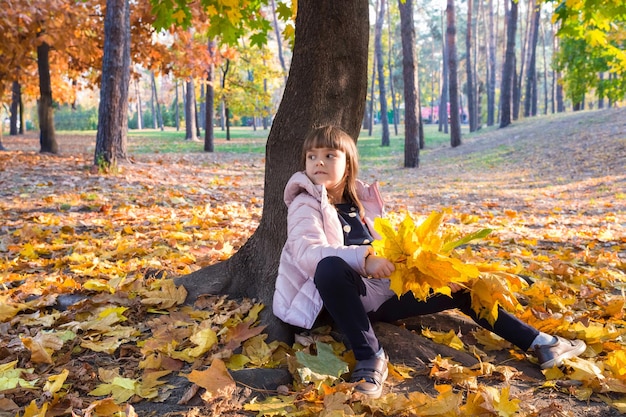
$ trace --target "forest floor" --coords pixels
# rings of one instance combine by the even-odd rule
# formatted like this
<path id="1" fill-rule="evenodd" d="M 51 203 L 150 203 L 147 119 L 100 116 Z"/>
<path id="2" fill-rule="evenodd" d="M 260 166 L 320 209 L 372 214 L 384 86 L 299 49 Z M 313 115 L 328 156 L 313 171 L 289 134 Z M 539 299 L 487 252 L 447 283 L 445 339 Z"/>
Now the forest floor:
<path id="1" fill-rule="evenodd" d="M 3 137 L 7 152 L 0 152 L 0 207 L 3 219 L 0 225 L 0 301 L 10 306 L 17 300 L 24 303 L 27 293 L 48 296 L 49 287 L 69 294 L 68 275 L 77 289 L 88 278 L 101 279 L 103 275 L 120 276 L 155 268 L 179 275 L 229 257 L 253 233 L 262 212 L 264 155 L 224 153 L 163 154 L 138 154 L 114 176 L 90 173 L 93 145 L 82 136 L 59 135 L 60 156 L 39 155 L 37 136 Z M 390 213 L 407 211 L 425 216 L 432 211 L 452 210 L 448 221 L 461 227 L 488 227 L 494 229 L 492 257 L 519 261 L 541 278 L 550 278 L 555 286 L 572 287 L 581 276 L 604 276 L 600 288 L 590 284 L 575 287 L 581 295 L 567 301 L 567 309 L 576 307 L 575 321 L 603 323 L 604 328 L 612 328 L 611 337 L 584 335 L 597 356 L 610 347 L 624 349 L 623 286 L 626 276 L 626 109 L 609 109 L 524 120 L 504 129 L 490 129 L 463 138 L 463 144 L 457 148 L 428 146 L 422 151 L 419 169 L 403 169 L 397 160 L 384 164 L 361 164 L 361 177 L 367 181 L 378 180 Z M 479 385 L 491 386 L 520 400 L 518 413 L 507 414 L 505 406 L 492 398 L 493 409 L 466 415 L 587 416 L 617 416 L 626 411 L 621 393 L 599 389 L 601 382 L 588 383 L 595 391 L 586 396 L 572 378 L 550 381 L 529 358 L 509 347 L 488 352 L 489 362 L 507 367 L 508 376 L 478 377 Z M 385 387 L 385 402 L 400 402 L 399 394 L 420 393 L 453 401 L 435 387 L 451 383 L 456 394 L 467 395 L 478 390 L 469 377 L 460 382 L 443 363 L 429 364 L 419 360 L 410 349 L 422 340 L 411 338 L 425 328 L 446 332 L 452 329 L 468 347 L 477 344 L 473 324 L 453 313 L 409 320 L 398 326 L 376 328 L 397 370 L 408 365 L 414 370 L 410 377 L 391 377 Z M 189 395 L 191 382 L 178 377 L 177 398 L 164 396 L 161 402 L 139 401 L 132 403 L 140 415 L 219 415 L 247 415 L 257 414 L 240 406 L 255 396 L 275 395 L 283 401 L 288 396 L 238 385 L 238 399 L 210 405 L 210 400 L 181 402 L 180 395 Z M 35 339 L 34 316 L 13 315 L 0 308 L 0 329 L 0 367 L 14 360 L 42 375 L 76 365 L 69 352 L 52 354 L 54 359 L 28 365 L 32 355 L 24 355 L 24 331 Z M 381 403 L 359 408 L 349 399 L 338 406 L 310 396 L 293 397 L 301 415 L 412 414 Z M 3 391 L 0 383 L 0 416 L 30 415 L 24 405 L 40 397 L 36 391 L 18 387 Z M 71 406 L 78 415 L 98 415 L 92 410 L 87 411 L 86 391 L 95 389 L 95 382 L 83 376 L 84 391 L 72 395 Z M 622 299 L 621 307 L 606 317 L 581 312 L 601 307 L 601 294 Z M 89 364 L 124 364 L 119 349 L 113 353 L 89 351 Z M 186 223 L 203 215 L 211 225 L 187 235 Z M 63 255 L 67 273 L 59 272 L 52 261 L 71 245 L 75 258 Z M 264 408 L 265 415 L 289 415 L 286 408 Z M 93 249 L 100 263 L 83 259 L 76 265 L 78 253 L 85 257 Z M 139 357 L 139 347 L 123 349 L 128 356 Z M 41 281 L 28 290 L 23 281 L 29 279 Z M 60 233 L 55 241 L 49 234 Z"/>

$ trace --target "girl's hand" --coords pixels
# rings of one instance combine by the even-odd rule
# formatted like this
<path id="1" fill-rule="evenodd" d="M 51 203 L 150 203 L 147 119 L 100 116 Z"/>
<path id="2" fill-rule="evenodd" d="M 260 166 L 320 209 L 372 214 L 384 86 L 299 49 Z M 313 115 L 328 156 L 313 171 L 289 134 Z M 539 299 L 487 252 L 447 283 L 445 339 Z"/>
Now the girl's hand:
<path id="1" fill-rule="evenodd" d="M 385 258 L 376 256 L 372 254 L 368 256 L 365 260 L 365 270 L 368 277 L 375 278 L 388 278 L 395 269 L 394 264 Z"/>
<path id="2" fill-rule="evenodd" d="M 449 283 L 448 285 L 451 290 L 452 293 L 457 293 L 455 292 L 461 291 L 465 289 L 465 287 L 457 283 Z"/>

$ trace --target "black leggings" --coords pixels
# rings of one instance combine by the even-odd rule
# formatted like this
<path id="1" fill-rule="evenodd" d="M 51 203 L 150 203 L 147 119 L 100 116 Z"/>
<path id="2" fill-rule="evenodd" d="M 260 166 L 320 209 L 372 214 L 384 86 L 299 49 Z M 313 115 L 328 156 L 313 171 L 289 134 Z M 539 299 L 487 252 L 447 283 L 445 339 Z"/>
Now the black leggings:
<path id="1" fill-rule="evenodd" d="M 456 308 L 473 319 L 476 323 L 502 337 L 525 351 L 529 349 L 532 342 L 540 332 L 522 321 L 499 307 L 498 319 L 493 326 L 485 319 L 479 319 L 476 313 L 471 307 L 471 298 L 469 293 L 464 291 L 454 292 L 451 297 L 441 294 L 434 295 L 426 301 L 417 301 L 410 291 L 399 298 L 394 295 L 373 312 L 366 312 L 360 298 L 364 291 L 363 278 L 342 259 L 338 257 L 326 257 L 319 262 L 314 277 L 314 281 L 324 303 L 326 309 L 348 340 L 357 360 L 369 359 L 381 348 L 371 325 L 371 321 L 391 322 L 408 317 L 435 313 Z"/>

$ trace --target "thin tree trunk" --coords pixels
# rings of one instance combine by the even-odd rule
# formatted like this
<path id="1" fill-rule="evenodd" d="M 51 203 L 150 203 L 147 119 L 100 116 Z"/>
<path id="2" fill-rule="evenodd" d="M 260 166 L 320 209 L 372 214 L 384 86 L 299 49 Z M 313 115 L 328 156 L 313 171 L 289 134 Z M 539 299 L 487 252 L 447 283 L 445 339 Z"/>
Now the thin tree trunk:
<path id="1" fill-rule="evenodd" d="M 451 146 L 454 147 L 461 145 L 461 134 L 459 104 L 459 93 L 457 73 L 456 33 L 456 26 L 454 0 L 447 0 L 447 6 L 446 11 L 447 23 L 446 36 L 448 48 L 449 84 L 450 110 L 450 130 Z"/>
<path id="2" fill-rule="evenodd" d="M 214 124 L 215 102 L 215 90 L 214 86 L 215 80 L 215 54 L 216 42 L 211 39 L 208 43 L 209 54 L 211 58 L 208 69 L 207 76 L 206 105 L 206 113 L 205 118 L 206 122 L 204 146 L 204 152 L 214 152 Z"/>
<path id="3" fill-rule="evenodd" d="M 150 81 L 150 86 L 151 96 L 150 100 L 151 112 L 153 129 L 157 129 L 158 127 L 158 121 L 155 108 L 156 95 L 156 91 L 155 90 L 152 76 L 152 72 L 149 73 L 151 74 Z"/>
<path id="4" fill-rule="evenodd" d="M 507 40 L 506 55 L 503 67 L 502 74 L 501 92 L 500 101 L 501 110 L 500 125 L 501 129 L 511 124 L 512 110 L 512 94 L 515 70 L 515 37 L 517 26 L 517 0 L 510 0 L 510 7 L 509 16 L 507 20 Z"/>
<path id="5" fill-rule="evenodd" d="M 275 0 L 271 0 L 270 3 L 272 9 L 273 23 L 273 27 L 276 38 L 277 44 L 277 52 L 280 64 L 283 71 L 284 77 L 286 81 L 288 72 L 286 65 L 282 48 L 282 40 L 277 17 Z"/>
<path id="6" fill-rule="evenodd" d="M 536 116 L 537 112 L 537 97 L 536 62 L 536 48 L 538 40 L 538 33 L 540 17 L 540 5 L 531 3 L 533 7 L 531 23 L 528 33 L 528 59 L 526 73 L 526 86 L 524 105 L 524 117 Z"/>
<path id="7" fill-rule="evenodd" d="M 158 97 L 158 93 L 157 89 L 155 76 L 153 71 L 151 71 L 151 78 L 154 97 L 154 101 L 156 102 L 156 111 L 155 120 L 159 126 L 155 125 L 155 130 L 158 126 L 162 132 L 164 129 L 160 103 Z"/>
<path id="8" fill-rule="evenodd" d="M 448 115 L 449 87 L 449 60 L 447 42 L 447 38 L 444 34 L 442 37 L 442 56 L 443 64 L 442 62 L 441 85 L 442 85 L 438 111 L 439 123 L 439 132 L 443 131 L 446 135 L 449 131 L 448 126 Z M 443 16 L 442 17 L 442 28 L 444 27 Z"/>
<path id="9" fill-rule="evenodd" d="M 495 122 L 495 102 L 496 80 L 496 40 L 495 36 L 496 30 L 494 23 L 494 19 L 493 0 L 488 0 L 487 4 L 488 22 L 487 28 L 488 32 L 488 47 L 487 86 L 487 126 L 493 126 Z"/>
<path id="10" fill-rule="evenodd" d="M 393 45 L 392 40 L 392 31 L 391 8 L 391 2 L 387 8 L 388 24 L 388 54 L 387 58 L 389 71 L 389 77 L 390 93 L 392 101 L 392 113 L 393 117 L 394 131 L 395 135 L 398 135 L 399 112 L 398 112 L 395 94 L 395 91 L 393 79 L 393 72 L 392 49 Z"/>
<path id="11" fill-rule="evenodd" d="M 46 42 L 42 42 L 37 48 L 37 60 L 39 76 L 40 98 L 38 102 L 38 110 L 40 129 L 40 152 L 58 154 L 58 146 L 55 135 L 53 101 L 52 96 L 50 70 L 49 55 L 50 47 Z"/>
<path id="12" fill-rule="evenodd" d="M 18 135 L 18 128 L 19 104 L 21 100 L 21 87 L 18 81 L 14 81 L 12 84 L 12 96 L 10 110 L 10 135 Z"/>
<path id="13" fill-rule="evenodd" d="M 467 0 L 467 26 L 465 43 L 466 45 L 466 64 L 467 100 L 469 128 L 470 132 L 476 131 L 476 114 L 474 90 L 474 78 L 472 60 L 472 33 L 473 19 L 472 14 L 473 4 L 473 0 Z"/>
<path id="14" fill-rule="evenodd" d="M 104 50 L 102 70 L 102 77 L 96 146 L 94 157 L 94 164 L 98 167 L 115 165 L 117 160 L 127 160 L 128 98 L 130 78 L 130 9 L 129 0 L 107 0 L 106 12 L 104 26 Z"/>
<path id="15" fill-rule="evenodd" d="M 186 127 L 186 140 L 195 141 L 199 138 L 197 137 L 196 120 L 195 93 L 194 80 L 191 77 L 186 83 L 185 115 Z"/>
<path id="16" fill-rule="evenodd" d="M 176 131 L 180 131 L 180 120 L 179 99 L 179 90 L 178 85 L 179 83 L 177 78 L 175 81 L 175 106 L 174 110 L 175 118 L 175 123 Z"/>
<path id="17" fill-rule="evenodd" d="M 545 25 L 541 24 L 540 28 L 540 32 L 542 41 L 542 46 L 543 68 L 543 82 L 544 104 L 544 115 L 548 114 L 549 101 L 548 78 L 549 71 L 548 70 L 548 65 L 546 47 L 546 36 Z"/>
<path id="18" fill-rule="evenodd" d="M 388 114 L 386 92 L 385 85 L 384 66 L 382 46 L 382 29 L 384 18 L 385 0 L 380 0 L 380 8 L 377 15 L 375 30 L 375 51 L 377 66 L 377 70 L 379 89 L 379 99 L 381 116 L 382 131 L 381 146 L 389 146 L 390 144 Z"/>
<path id="19" fill-rule="evenodd" d="M 137 99 L 137 126 L 138 130 L 142 130 L 143 128 L 143 118 L 142 107 L 142 103 L 138 80 L 135 80 L 135 91 Z"/>
<path id="20" fill-rule="evenodd" d="M 374 119 L 375 86 L 376 82 L 375 83 L 376 75 L 376 55 L 374 54 L 372 65 L 371 79 L 370 90 L 370 97 L 368 109 L 369 118 L 368 119 L 368 134 L 370 137 L 373 135 Z"/>
<path id="21" fill-rule="evenodd" d="M 230 142 L 230 116 L 229 105 L 228 101 L 226 97 L 222 96 L 223 111 L 223 115 L 224 123 L 226 131 L 226 140 Z M 228 73 L 230 66 L 230 60 L 226 60 L 225 64 L 222 68 L 222 91 L 225 91 L 226 77 Z"/>
<path id="22" fill-rule="evenodd" d="M 405 168 L 413 168 L 419 166 L 419 151 L 420 147 L 419 134 L 419 128 L 421 121 L 421 115 L 419 106 L 418 79 L 418 68 L 416 48 L 416 38 L 413 17 L 413 0 L 399 0 L 399 4 L 401 25 L 401 33 L 403 60 L 403 69 L 405 112 L 405 125 L 404 134 L 405 138 L 404 165 Z"/>

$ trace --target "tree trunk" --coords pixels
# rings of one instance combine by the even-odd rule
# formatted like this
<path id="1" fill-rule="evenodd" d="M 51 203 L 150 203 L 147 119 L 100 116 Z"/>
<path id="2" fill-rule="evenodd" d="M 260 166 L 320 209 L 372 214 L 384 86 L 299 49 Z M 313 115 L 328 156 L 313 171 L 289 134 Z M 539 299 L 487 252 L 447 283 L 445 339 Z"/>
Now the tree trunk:
<path id="1" fill-rule="evenodd" d="M 416 45 L 416 38 L 413 17 L 413 0 L 398 0 L 400 13 L 403 62 L 404 95 L 405 107 L 405 130 L 404 134 L 405 138 L 404 163 L 404 168 L 413 168 L 419 166 L 419 151 L 420 147 L 419 134 L 419 125 L 421 121 L 421 117 L 419 109 L 418 76 Z"/>
<path id="2" fill-rule="evenodd" d="M 469 127 L 470 132 L 473 132 L 477 130 L 476 121 L 477 123 L 475 101 L 474 78 L 472 60 L 472 33 L 473 19 L 472 14 L 473 4 L 473 0 L 467 0 L 467 19 L 466 42 L 466 66 L 467 88 L 467 104 Z"/>
<path id="3" fill-rule="evenodd" d="M 151 82 L 153 91 L 154 99 L 156 106 L 156 114 L 154 115 L 156 124 L 155 123 L 155 128 L 159 127 L 162 132 L 164 129 L 160 103 L 159 101 L 157 88 L 155 76 L 153 71 L 151 71 Z"/>
<path id="4" fill-rule="evenodd" d="M 385 83 L 384 66 L 382 44 L 382 28 L 384 20 L 385 0 L 380 0 L 380 8 L 377 15 L 375 30 L 375 51 L 377 66 L 377 70 L 379 89 L 379 97 L 381 117 L 382 131 L 381 146 L 389 146 L 390 144 L 388 115 L 386 94 Z"/>
<path id="5" fill-rule="evenodd" d="M 456 25 L 454 0 L 447 0 L 447 6 L 446 11 L 447 23 L 446 34 L 448 58 L 449 90 L 450 112 L 450 130 L 451 146 L 454 147 L 461 145 L 461 132 L 460 123 L 459 100 L 459 95 L 457 71 L 456 34 Z"/>
<path id="6" fill-rule="evenodd" d="M 449 91 L 449 79 L 448 75 L 449 71 L 449 57 L 447 51 L 448 49 L 446 36 L 442 35 L 442 58 L 441 89 L 441 93 L 438 110 L 439 124 L 439 131 L 449 132 L 448 126 L 448 113 Z M 442 32 L 444 26 L 443 15 L 442 17 Z"/>
<path id="7" fill-rule="evenodd" d="M 178 79 L 176 79 L 175 82 L 175 105 L 174 112 L 176 132 L 180 130 L 180 117 L 179 100 Z"/>
<path id="8" fill-rule="evenodd" d="M 215 90 L 214 86 L 215 80 L 215 63 L 214 63 L 216 43 L 214 40 L 210 40 L 208 44 L 209 54 L 211 57 L 211 61 L 209 64 L 207 75 L 207 82 L 205 116 L 205 129 L 204 152 L 214 152 L 214 124 L 215 102 Z"/>
<path id="9" fill-rule="evenodd" d="M 186 134 L 185 139 L 187 140 L 196 141 L 197 139 L 196 124 L 195 97 L 195 91 L 194 82 L 191 77 L 186 83 L 185 115 Z"/>
<path id="10" fill-rule="evenodd" d="M 18 130 L 19 106 L 21 99 L 21 87 L 18 81 L 14 81 L 12 84 L 12 96 L 10 110 L 10 135 L 18 135 Z"/>
<path id="11" fill-rule="evenodd" d="M 389 71 L 389 78 L 390 92 L 392 107 L 393 122 L 394 126 L 394 131 L 395 135 L 398 135 L 398 129 L 399 117 L 396 100 L 395 89 L 393 79 L 393 68 L 392 51 L 393 43 L 391 12 L 391 1 L 387 9 L 388 23 L 388 54 L 387 59 Z"/>
<path id="12" fill-rule="evenodd" d="M 142 103 L 140 91 L 138 84 L 138 80 L 135 80 L 135 88 L 137 99 L 137 126 L 138 130 L 142 130 L 143 128 L 143 122 Z"/>
<path id="13" fill-rule="evenodd" d="M 223 112 L 222 114 L 223 126 L 226 130 L 226 140 L 230 142 L 230 116 L 228 100 L 226 96 L 222 95 L 222 100 Z M 230 61 L 231 60 L 227 59 L 224 66 L 222 68 L 221 87 L 223 93 L 225 90 L 226 79 L 230 66 Z"/>
<path id="14" fill-rule="evenodd" d="M 374 55 L 372 66 L 371 78 L 370 93 L 370 99 L 368 103 L 368 121 L 367 119 L 368 135 L 371 137 L 373 133 L 374 121 L 375 117 L 374 116 L 374 108 L 375 84 L 376 72 L 376 56 Z"/>
<path id="15" fill-rule="evenodd" d="M 271 0 L 270 3 L 272 11 L 273 23 L 273 27 L 276 38 L 277 46 L 277 52 L 279 60 L 286 81 L 288 72 L 286 65 L 282 48 L 282 40 L 277 17 L 275 0 Z"/>
<path id="16" fill-rule="evenodd" d="M 511 124 L 512 108 L 511 109 L 512 100 L 513 78 L 515 67 L 515 37 L 517 26 L 517 8 L 518 10 L 517 0 L 510 0 L 510 9 L 507 21 L 507 38 L 505 60 L 502 71 L 501 91 L 500 100 L 501 111 L 500 120 L 500 129 Z"/>
<path id="17" fill-rule="evenodd" d="M 537 112 L 537 91 L 536 68 L 536 49 L 538 41 L 538 33 L 540 18 L 540 4 L 531 3 L 533 7 L 532 14 L 532 20 L 529 31 L 528 50 L 528 60 L 526 70 L 526 84 L 525 89 L 524 112 L 524 117 L 536 116 Z"/>
<path id="18" fill-rule="evenodd" d="M 130 11 L 129 0 L 107 0 L 104 28 L 105 37 L 102 70 L 102 78 L 94 164 L 98 166 L 115 164 L 119 160 L 127 160 L 128 95 L 130 78 Z"/>
<path id="19" fill-rule="evenodd" d="M 488 76 L 487 83 L 487 126 L 493 126 L 495 122 L 495 102 L 496 80 L 496 48 L 495 29 L 493 3 L 493 0 L 488 0 L 487 10 L 488 16 L 488 61 L 487 72 Z"/>
<path id="20" fill-rule="evenodd" d="M 344 0 L 339 2 L 301 2 L 298 9 L 293 57 L 283 97 L 268 137 L 266 152 L 263 214 L 258 228 L 242 248 L 228 260 L 202 269 L 176 280 L 188 289 L 188 301 L 203 293 L 227 294 L 233 297 L 254 297 L 266 306 L 261 316 L 270 339 L 290 340 L 293 336 L 291 328 L 271 315 L 272 300 L 280 253 L 286 237 L 286 207 L 283 201 L 284 186 L 294 172 L 303 169 L 301 161 L 293 156 L 300 154 L 304 138 L 312 127 L 327 124 L 339 125 L 356 139 L 359 133 L 363 118 L 367 86 L 368 32 L 368 0 Z"/>
<path id="21" fill-rule="evenodd" d="M 55 135 L 53 101 L 52 96 L 49 57 L 50 46 L 44 42 L 37 47 L 37 60 L 39 77 L 40 97 L 38 104 L 38 112 L 40 128 L 40 152 L 58 154 L 58 147 Z"/>

